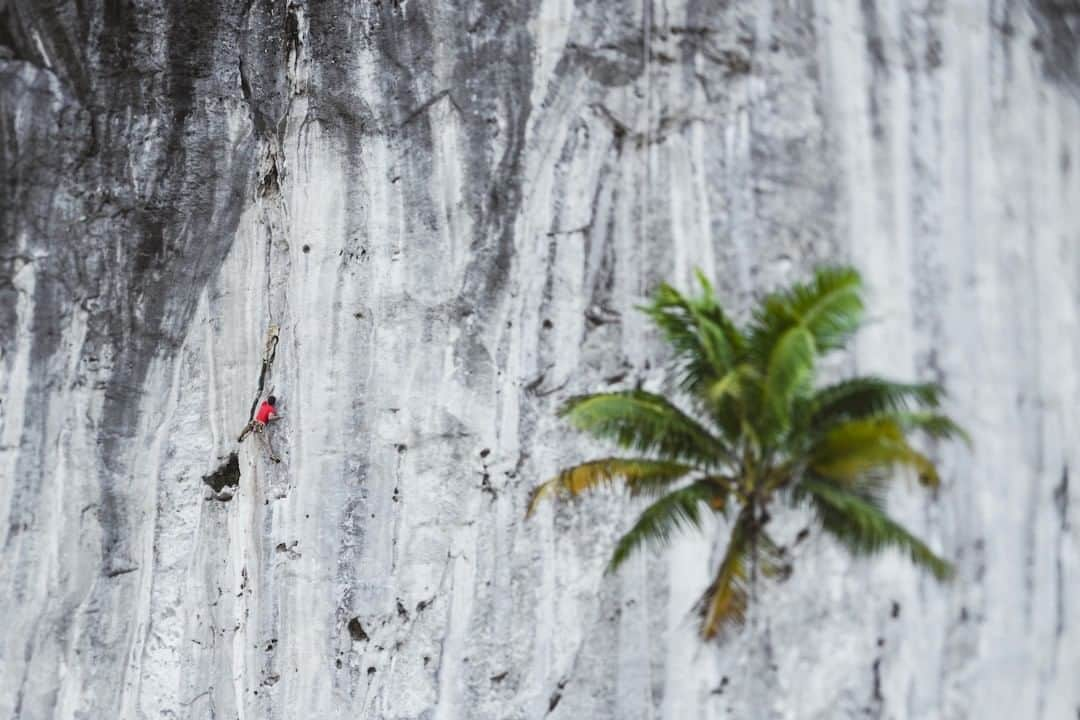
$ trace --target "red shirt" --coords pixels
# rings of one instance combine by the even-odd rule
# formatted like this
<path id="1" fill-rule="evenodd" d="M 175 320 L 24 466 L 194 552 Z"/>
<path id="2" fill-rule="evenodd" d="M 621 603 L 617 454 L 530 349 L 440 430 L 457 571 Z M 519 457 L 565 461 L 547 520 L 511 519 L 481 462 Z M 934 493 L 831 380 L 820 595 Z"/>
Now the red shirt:
<path id="1" fill-rule="evenodd" d="M 255 419 L 262 424 L 266 424 L 272 415 L 276 413 L 276 409 L 267 402 L 264 401 L 257 411 Z"/>

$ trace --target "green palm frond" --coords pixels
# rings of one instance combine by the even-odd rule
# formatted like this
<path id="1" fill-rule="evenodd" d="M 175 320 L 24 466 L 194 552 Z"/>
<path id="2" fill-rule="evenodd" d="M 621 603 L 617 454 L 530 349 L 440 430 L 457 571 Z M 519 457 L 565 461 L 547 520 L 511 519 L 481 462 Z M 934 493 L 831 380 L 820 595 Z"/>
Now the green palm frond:
<path id="1" fill-rule="evenodd" d="M 753 365 L 744 362 L 735 366 L 722 377 L 705 388 L 702 398 L 702 409 L 707 412 L 722 432 L 726 441 L 730 444 L 736 444 L 745 433 L 747 425 L 752 417 L 756 417 L 762 394 L 762 380 Z"/>
<path id="2" fill-rule="evenodd" d="M 823 528 L 852 552 L 858 554 L 876 554 L 888 548 L 896 548 L 905 552 L 915 564 L 927 570 L 938 580 L 944 580 L 950 577 L 953 571 L 952 566 L 932 551 L 920 540 L 888 516 L 877 501 L 870 495 L 858 493 L 819 478 L 806 478 L 799 484 L 799 491 L 807 496 L 817 513 Z"/>
<path id="3" fill-rule="evenodd" d="M 960 439 L 970 446 L 972 442 L 970 435 L 952 419 L 945 415 L 937 413 L 925 412 L 904 412 L 894 413 L 886 417 L 899 425 L 905 431 L 920 431 L 936 439 Z"/>
<path id="4" fill-rule="evenodd" d="M 850 484 L 863 475 L 898 465 L 910 467 L 917 470 L 921 483 L 935 487 L 939 481 L 938 473 L 932 461 L 911 447 L 907 442 L 900 426 L 889 418 L 870 418 L 843 423 L 829 430 L 811 451 L 809 464 L 813 471 L 822 476 Z"/>
<path id="5" fill-rule="evenodd" d="M 675 352 L 679 387 L 691 394 L 699 394 L 703 388 L 725 374 L 743 356 L 746 341 L 737 327 L 716 303 L 711 285 L 699 271 L 697 275 L 704 293 L 698 298 L 687 298 L 669 285 L 663 284 L 654 292 L 651 303 L 640 308 L 651 317 Z"/>
<path id="6" fill-rule="evenodd" d="M 661 492 L 674 482 L 684 477 L 695 469 L 691 466 L 667 461 L 643 459 L 603 458 L 574 466 L 563 470 L 555 477 L 538 486 L 534 491 L 529 503 L 526 517 L 531 516 L 540 502 L 545 498 L 561 492 L 574 496 L 600 486 L 609 486 L 621 480 L 630 491 L 632 495 Z"/>
<path id="7" fill-rule="evenodd" d="M 706 640 L 713 639 L 724 632 L 741 626 L 745 621 L 749 598 L 748 584 L 751 532 L 753 525 L 753 516 L 749 507 L 740 513 L 732 529 L 725 552 L 715 578 L 696 605 L 700 619 L 699 633 Z"/>
<path id="8" fill-rule="evenodd" d="M 820 353 L 842 347 L 858 327 L 862 320 L 861 278 L 853 268 L 820 268 L 811 283 L 797 283 L 788 290 L 774 293 L 764 298 L 754 315 L 749 342 L 749 351 L 763 369 L 767 366 L 772 350 L 784 334 L 795 325 L 802 325 L 810 332 Z"/>
<path id="9" fill-rule="evenodd" d="M 860 324 L 862 315 L 861 280 L 857 272 L 850 268 L 820 269 L 811 283 L 795 285 L 787 291 L 774 293 L 764 299 L 755 313 L 749 340 L 749 357 L 764 377 L 765 398 L 760 424 L 764 437 L 772 438 L 786 431 L 790 424 L 792 411 L 799 399 L 810 395 L 817 356 L 843 345 Z"/>
<path id="10" fill-rule="evenodd" d="M 746 362 L 734 367 L 723 376 L 710 385 L 706 392 L 706 397 L 713 403 L 719 403 L 727 398 L 736 399 L 742 399 L 748 391 L 760 382 L 760 377 L 754 367 Z"/>
<path id="11" fill-rule="evenodd" d="M 941 385 L 934 383 L 899 383 L 873 376 L 851 378 L 816 390 L 809 404 L 808 425 L 816 426 L 829 425 L 844 421 L 865 418 L 879 415 L 906 412 L 920 408 L 938 408 L 943 392 Z"/>
<path id="12" fill-rule="evenodd" d="M 796 284 L 789 293 L 789 305 L 794 313 L 811 332 L 820 351 L 825 352 L 843 347 L 861 324 L 864 307 L 861 295 L 862 291 L 861 277 L 857 271 L 849 267 L 819 269 L 815 274 L 814 281 L 808 285 Z"/>
<path id="13" fill-rule="evenodd" d="M 726 455 L 723 443 L 699 423 L 661 396 L 641 390 L 632 390 L 572 397 L 558 411 L 576 427 L 598 438 L 612 440 L 623 448 L 656 455 L 674 461 L 689 461 L 708 467 L 714 467 L 726 461 Z"/>
<path id="14" fill-rule="evenodd" d="M 783 431 L 790 422 L 790 410 L 796 397 L 807 393 L 813 378 L 816 349 L 813 334 L 804 325 L 794 325 L 780 337 L 769 357 L 764 384 L 765 417 L 762 424 L 769 431 Z"/>
<path id="15" fill-rule="evenodd" d="M 705 478 L 679 489 L 671 491 L 646 508 L 635 523 L 619 540 L 608 566 L 608 573 L 617 570 L 630 554 L 645 544 L 666 544 L 676 532 L 691 528 L 700 529 L 703 510 L 711 509 L 718 498 L 722 503 L 729 491 L 727 487 Z"/>

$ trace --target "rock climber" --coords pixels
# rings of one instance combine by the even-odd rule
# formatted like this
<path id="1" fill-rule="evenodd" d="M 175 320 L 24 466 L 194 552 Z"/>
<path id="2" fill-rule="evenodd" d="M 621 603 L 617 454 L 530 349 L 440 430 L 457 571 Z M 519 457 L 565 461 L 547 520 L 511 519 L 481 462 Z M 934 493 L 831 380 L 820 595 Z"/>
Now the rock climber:
<path id="1" fill-rule="evenodd" d="M 276 399 L 275 395 L 270 395 L 259 407 L 254 417 L 247 425 L 238 437 L 238 442 L 242 442 L 250 432 L 260 435 L 260 439 L 268 448 L 271 460 L 275 462 L 280 462 L 280 458 L 273 451 L 269 438 L 263 435 L 265 429 L 269 422 L 280 419 L 276 406 Z"/>

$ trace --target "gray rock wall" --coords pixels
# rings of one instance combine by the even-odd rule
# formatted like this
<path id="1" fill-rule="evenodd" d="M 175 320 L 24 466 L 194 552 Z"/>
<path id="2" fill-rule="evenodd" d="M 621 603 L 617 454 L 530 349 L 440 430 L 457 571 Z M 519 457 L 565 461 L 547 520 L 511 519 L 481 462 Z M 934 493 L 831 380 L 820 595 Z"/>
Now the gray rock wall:
<path id="1" fill-rule="evenodd" d="M 185 2 L 0 2 L 0 428 L 0 610 L 0 718 L 1062 718 L 1080 714 L 1080 537 L 1076 480 L 1080 390 L 1080 7 L 1070 0 L 650 2 Z M 958 579 L 942 589 L 890 555 L 875 563 L 852 561 L 819 536 L 794 546 L 796 575 L 761 594 L 761 610 L 744 635 L 719 648 L 697 643 L 690 608 L 707 581 L 713 537 L 687 537 L 607 578 L 601 573 L 614 537 L 634 516 L 630 500 L 605 494 L 522 521 L 527 491 L 561 465 L 601 451 L 552 419 L 567 393 L 658 383 L 664 350 L 633 308 L 661 278 L 688 287 L 693 266 L 705 268 L 732 309 L 744 313 L 755 294 L 828 259 L 855 262 L 871 284 L 871 324 L 834 368 L 943 380 L 951 390 L 951 409 L 973 431 L 976 449 L 932 448 L 946 472 L 937 498 L 898 491 L 896 513 L 958 563 Z M 279 396 L 284 417 L 269 434 L 281 464 L 252 439 L 238 449 L 239 487 L 216 495 L 202 480 L 225 467 L 261 385 Z M 281 328 L 272 365 L 262 368 L 269 326 Z M 781 533 L 792 541 L 806 518 L 790 518 Z"/>

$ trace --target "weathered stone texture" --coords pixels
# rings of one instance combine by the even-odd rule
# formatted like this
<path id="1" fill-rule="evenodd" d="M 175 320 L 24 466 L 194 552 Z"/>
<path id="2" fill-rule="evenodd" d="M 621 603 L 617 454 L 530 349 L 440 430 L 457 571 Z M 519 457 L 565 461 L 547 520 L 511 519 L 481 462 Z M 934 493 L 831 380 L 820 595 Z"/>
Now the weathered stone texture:
<path id="1" fill-rule="evenodd" d="M 1077 491 L 1080 390 L 1080 7 L 1072 0 L 753 0 L 540 1 L 0 0 L 0 586 L 7 625 L 0 637 L 0 717 L 37 718 L 1065 718 L 1080 714 L 1080 538 Z M 693 536 L 605 578 L 606 553 L 635 510 L 627 499 L 605 495 L 522 519 L 529 488 L 563 464 L 602 451 L 562 428 L 553 411 L 570 392 L 658 384 L 663 350 L 634 307 L 661 278 L 688 288 L 693 266 L 701 266 L 740 314 L 756 294 L 829 259 L 855 262 L 871 284 L 872 324 L 834 368 L 943 380 L 952 391 L 950 410 L 973 430 L 975 449 L 931 448 L 946 470 L 936 499 L 898 491 L 896 513 L 959 564 L 959 579 L 942 589 L 891 555 L 874 564 L 851 560 L 817 535 L 795 546 L 796 575 L 761 594 L 761 611 L 746 634 L 718 649 L 697 644 L 689 608 L 706 583 L 714 543 Z M 284 416 L 270 434 L 280 465 L 249 439 L 229 463 L 260 386 L 279 395 Z M 281 327 L 273 365 L 261 372 L 269 325 Z M 782 533 L 793 541 L 804 519 L 794 518 Z"/>

